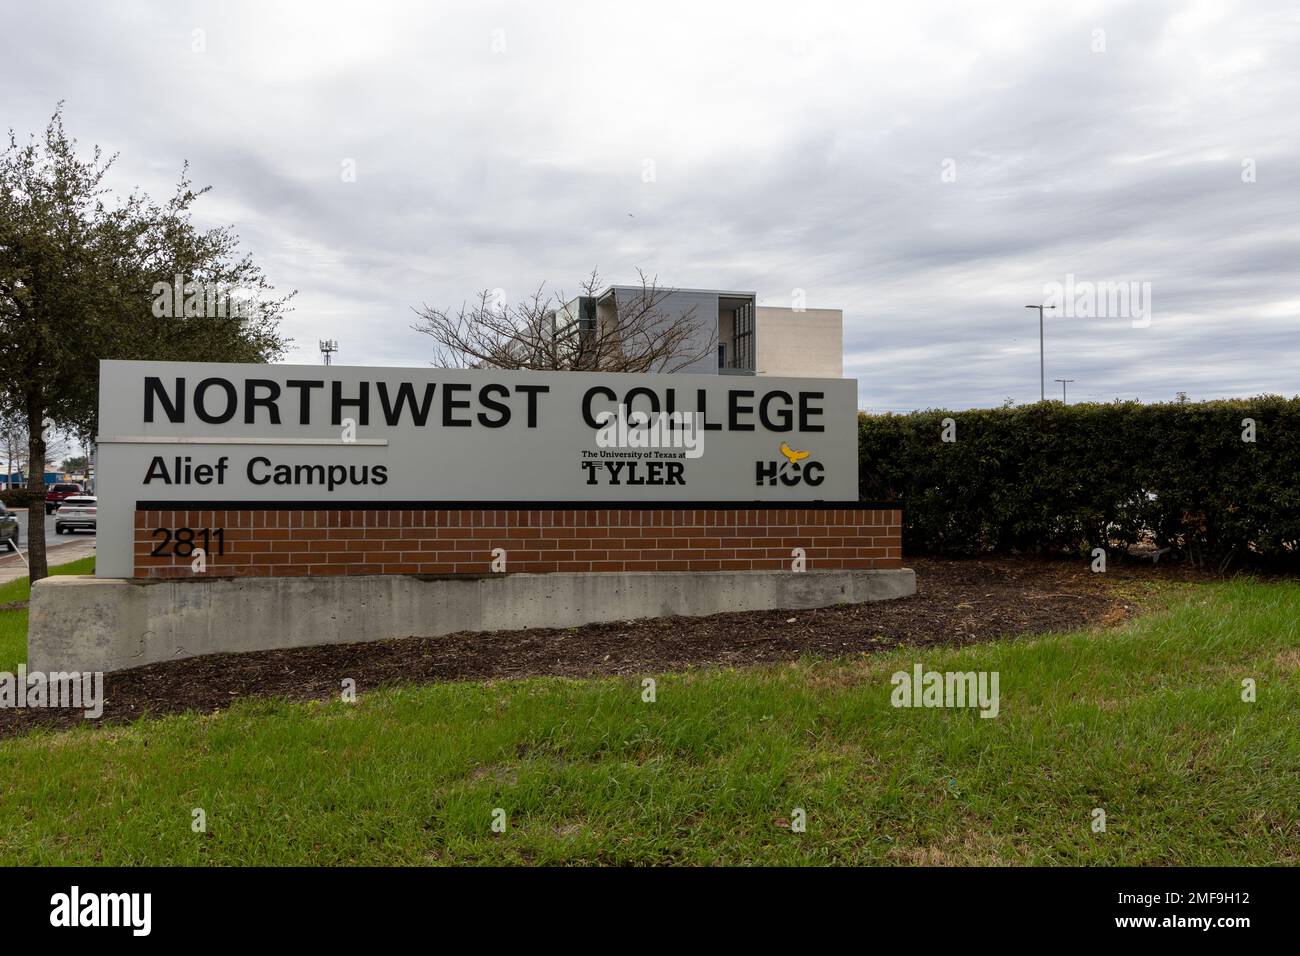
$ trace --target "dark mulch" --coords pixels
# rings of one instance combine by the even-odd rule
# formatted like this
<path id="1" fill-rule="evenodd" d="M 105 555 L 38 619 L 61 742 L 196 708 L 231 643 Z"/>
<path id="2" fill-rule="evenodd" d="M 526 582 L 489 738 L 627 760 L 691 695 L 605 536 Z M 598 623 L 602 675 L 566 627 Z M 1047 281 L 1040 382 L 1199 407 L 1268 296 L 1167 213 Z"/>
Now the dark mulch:
<path id="1" fill-rule="evenodd" d="M 354 678 L 359 692 L 384 685 L 514 678 L 537 675 L 581 676 L 643 673 L 790 661 L 806 654 L 829 657 L 868 653 L 897 646 L 958 646 L 999 637 L 1119 623 L 1137 610 L 1121 585 L 1136 578 L 1185 578 L 1187 573 L 1176 568 L 1126 567 L 1095 575 L 1085 561 L 1034 559 L 945 560 L 918 558 L 908 562 L 917 572 L 918 594 L 906 599 L 814 610 L 723 613 L 703 618 L 662 618 L 554 629 L 477 633 L 203 657 L 141 667 L 104 676 L 106 704 L 102 720 L 85 722 L 78 711 L 0 709 L 0 738 L 36 728 L 115 723 L 190 710 L 210 713 L 245 697 L 319 699 L 339 695 L 341 679 Z"/>

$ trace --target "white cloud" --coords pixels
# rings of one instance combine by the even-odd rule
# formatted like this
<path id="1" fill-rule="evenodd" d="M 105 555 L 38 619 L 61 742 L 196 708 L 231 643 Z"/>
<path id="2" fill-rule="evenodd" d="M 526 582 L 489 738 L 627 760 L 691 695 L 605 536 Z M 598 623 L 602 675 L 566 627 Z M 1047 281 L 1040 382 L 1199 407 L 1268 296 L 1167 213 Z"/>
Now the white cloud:
<path id="1" fill-rule="evenodd" d="M 295 361 L 315 361 L 317 338 L 339 338 L 345 363 L 412 364 L 429 352 L 411 325 L 414 304 L 455 304 L 490 286 L 521 297 L 543 282 L 570 288 L 595 265 L 610 281 L 626 281 L 639 265 L 671 284 L 754 289 L 773 302 L 806 288 L 809 306 L 842 306 L 846 319 L 846 373 L 859 377 L 861 402 L 870 408 L 984 405 L 1038 397 L 1037 321 L 1022 307 L 1063 277 L 1152 283 L 1156 317 L 1148 330 L 1112 321 L 1048 319 L 1048 377 L 1073 377 L 1072 399 L 1293 392 L 1300 353 L 1294 264 L 1300 260 L 1300 129 L 1292 119 L 1300 83 L 1300 21 L 1286 2 L 860 5 L 774 2 L 618 4 L 197 3 L 87 5 L 60 0 L 14 9 L 0 45 L 9 126 L 37 131 L 60 98 L 73 134 L 121 152 L 116 183 L 166 194 L 184 158 L 214 191 L 200 206 L 214 223 L 231 221 L 278 287 L 301 290 L 286 330 L 300 341 Z M 1240 181 L 1244 159 L 1256 161 L 1257 182 Z M 940 181 L 944 160 L 955 161 L 956 182 Z M 356 183 L 341 181 L 343 161 L 355 161 Z M 1092 52 L 1095 29 L 1105 30 L 1105 53 Z"/>

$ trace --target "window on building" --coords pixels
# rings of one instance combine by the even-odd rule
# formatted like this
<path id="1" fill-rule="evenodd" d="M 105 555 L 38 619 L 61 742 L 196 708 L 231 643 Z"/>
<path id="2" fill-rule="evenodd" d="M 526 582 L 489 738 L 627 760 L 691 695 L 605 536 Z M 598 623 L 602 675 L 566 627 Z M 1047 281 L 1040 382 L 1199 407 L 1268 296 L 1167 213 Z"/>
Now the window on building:
<path id="1" fill-rule="evenodd" d="M 734 353 L 733 360 L 736 368 L 754 370 L 754 308 L 752 303 L 747 303 L 735 311 L 734 339 Z"/>

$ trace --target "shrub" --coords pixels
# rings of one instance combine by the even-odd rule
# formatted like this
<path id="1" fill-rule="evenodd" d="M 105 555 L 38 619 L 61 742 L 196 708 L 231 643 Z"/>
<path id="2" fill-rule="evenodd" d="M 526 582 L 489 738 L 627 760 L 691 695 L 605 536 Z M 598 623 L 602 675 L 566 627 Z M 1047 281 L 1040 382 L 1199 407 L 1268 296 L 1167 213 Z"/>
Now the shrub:
<path id="1" fill-rule="evenodd" d="M 859 416 L 859 495 L 866 500 L 898 500 L 904 505 L 904 546 L 911 551 L 968 554 L 1015 551 L 1085 552 L 1095 547 L 1126 548 L 1144 539 L 1198 561 L 1248 556 L 1294 557 L 1300 554 L 1300 399 L 1264 396 L 1253 399 L 1147 405 L 1134 402 L 1064 405 L 1057 402 L 962 412 L 934 410 L 905 415 Z M 955 421 L 955 442 L 941 442 L 943 420 Z M 1244 419 L 1255 422 L 1255 442 L 1243 441 Z"/>
<path id="2" fill-rule="evenodd" d="M 0 503 L 4 504 L 6 508 L 17 509 L 25 509 L 34 498 L 31 492 L 26 487 L 17 487 L 0 491 Z"/>

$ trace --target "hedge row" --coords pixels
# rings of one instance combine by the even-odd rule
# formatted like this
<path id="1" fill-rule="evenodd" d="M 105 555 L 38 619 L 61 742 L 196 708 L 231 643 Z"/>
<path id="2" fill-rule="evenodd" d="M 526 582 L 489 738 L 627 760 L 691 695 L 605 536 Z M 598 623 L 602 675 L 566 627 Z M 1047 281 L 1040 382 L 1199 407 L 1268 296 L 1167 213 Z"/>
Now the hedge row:
<path id="1" fill-rule="evenodd" d="M 17 487 L 0 491 L 0 502 L 10 509 L 27 508 L 34 496 L 24 487 Z"/>
<path id="2" fill-rule="evenodd" d="M 905 415 L 859 416 L 859 473 L 861 497 L 866 500 L 900 500 L 904 507 L 904 547 L 910 551 L 961 554 L 1020 551 L 1087 552 L 1097 546 L 1128 548 L 1142 540 L 1195 560 L 1234 560 L 1248 555 L 1293 558 L 1300 554 L 1300 399 L 1263 396 L 1255 399 L 1147 405 L 1134 402 L 1064 405 L 1058 402 L 962 412 L 928 411 Z M 943 441 L 945 420 L 952 421 L 951 441 Z M 1247 419 L 1254 421 L 1254 442 L 1249 438 Z"/>

